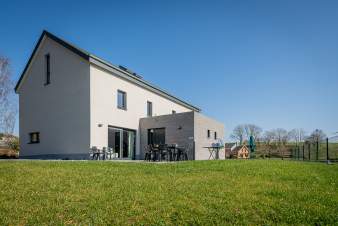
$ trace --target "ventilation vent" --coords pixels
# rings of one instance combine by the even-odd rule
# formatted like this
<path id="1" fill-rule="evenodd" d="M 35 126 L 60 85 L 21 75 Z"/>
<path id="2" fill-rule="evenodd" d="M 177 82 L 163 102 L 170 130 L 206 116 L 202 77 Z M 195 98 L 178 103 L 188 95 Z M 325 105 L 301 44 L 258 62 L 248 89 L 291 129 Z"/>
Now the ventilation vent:
<path id="1" fill-rule="evenodd" d="M 121 65 L 117 66 L 122 70 L 129 73 L 130 74 L 141 79 L 142 79 L 142 76 L 141 76 L 127 68 Z"/>

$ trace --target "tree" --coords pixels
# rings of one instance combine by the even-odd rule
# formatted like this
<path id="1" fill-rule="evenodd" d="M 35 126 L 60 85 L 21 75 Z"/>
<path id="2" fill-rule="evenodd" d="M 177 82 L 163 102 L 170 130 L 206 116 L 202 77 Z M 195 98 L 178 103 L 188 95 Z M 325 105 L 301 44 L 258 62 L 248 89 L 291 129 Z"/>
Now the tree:
<path id="1" fill-rule="evenodd" d="M 300 142 L 304 141 L 305 133 L 306 132 L 302 129 L 292 129 L 292 130 L 288 132 L 288 135 L 289 141 L 294 141 L 296 144 L 297 146 Z"/>
<path id="2" fill-rule="evenodd" d="M 308 139 L 309 141 L 314 142 L 320 142 L 324 140 L 325 140 L 326 136 L 327 137 L 325 133 L 320 129 L 317 129 L 313 131 Z"/>
<path id="3" fill-rule="evenodd" d="M 0 132 L 4 132 L 3 133 L 8 135 L 13 133 L 16 119 L 17 111 L 17 105 L 15 100 L 14 89 L 14 84 L 11 78 L 10 68 L 10 64 L 9 59 L 4 57 L 0 56 Z"/>
<path id="4" fill-rule="evenodd" d="M 244 128 L 246 136 L 249 140 L 250 136 L 253 136 L 254 139 L 257 140 L 259 139 L 262 132 L 262 130 L 259 126 L 252 124 L 248 124 L 244 125 Z"/>
<path id="5" fill-rule="evenodd" d="M 231 138 L 237 141 L 239 141 L 239 142 L 241 146 L 245 138 L 245 130 L 243 125 L 239 125 L 235 127 L 232 134 L 231 133 Z"/>
<path id="6" fill-rule="evenodd" d="M 278 129 L 274 129 L 276 130 L 274 131 L 276 135 L 276 141 L 280 144 L 278 145 L 285 144 L 286 144 L 288 140 L 288 133 L 285 129 L 281 128 L 276 128 Z"/>
<path id="7" fill-rule="evenodd" d="M 276 137 L 276 134 L 274 130 L 269 130 L 271 131 L 265 131 L 263 136 L 264 140 L 268 145 L 272 143 L 274 140 L 275 142 Z"/>

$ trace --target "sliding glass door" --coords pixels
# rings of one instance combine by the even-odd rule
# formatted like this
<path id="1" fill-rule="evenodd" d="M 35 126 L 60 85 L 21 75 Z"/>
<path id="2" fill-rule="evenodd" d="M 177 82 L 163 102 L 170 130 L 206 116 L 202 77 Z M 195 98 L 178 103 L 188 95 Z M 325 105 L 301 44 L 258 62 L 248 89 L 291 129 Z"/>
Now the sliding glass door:
<path id="1" fill-rule="evenodd" d="M 108 127 L 108 147 L 113 148 L 115 154 L 115 158 L 122 159 L 132 159 L 134 158 L 136 138 L 136 132 L 132 130 L 122 128 L 112 127 Z"/>

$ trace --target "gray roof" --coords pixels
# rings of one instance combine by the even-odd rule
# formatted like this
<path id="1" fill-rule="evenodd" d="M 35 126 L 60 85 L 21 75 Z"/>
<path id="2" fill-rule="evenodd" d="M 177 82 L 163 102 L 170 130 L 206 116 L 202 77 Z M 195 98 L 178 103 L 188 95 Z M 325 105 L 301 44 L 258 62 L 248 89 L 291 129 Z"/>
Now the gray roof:
<path id="1" fill-rule="evenodd" d="M 235 145 L 237 144 L 235 143 L 225 143 L 224 146 L 226 148 L 231 148 Z"/>
<path id="2" fill-rule="evenodd" d="M 194 111 L 200 112 L 201 109 L 187 102 L 172 95 L 160 88 L 146 81 L 139 76 L 126 70 L 121 69 L 121 68 L 110 63 L 80 48 L 76 47 L 76 46 L 57 37 L 49 32 L 44 30 L 41 35 L 30 57 L 28 62 L 25 67 L 16 85 L 15 90 L 17 92 L 19 86 L 32 60 L 32 59 L 36 52 L 41 42 L 45 36 L 55 41 L 78 55 L 89 62 L 105 69 L 111 72 L 125 80 L 129 81 L 135 84 L 151 91 L 168 99 L 172 101 L 188 108 Z"/>

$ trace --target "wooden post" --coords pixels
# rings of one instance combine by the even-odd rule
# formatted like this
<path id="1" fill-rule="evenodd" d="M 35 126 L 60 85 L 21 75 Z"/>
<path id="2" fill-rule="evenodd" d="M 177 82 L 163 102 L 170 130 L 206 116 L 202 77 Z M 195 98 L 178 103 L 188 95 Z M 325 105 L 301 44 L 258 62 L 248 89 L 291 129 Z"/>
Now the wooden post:
<path id="1" fill-rule="evenodd" d="M 305 145 L 303 143 L 302 153 L 303 151 L 302 155 L 303 159 L 304 162 L 305 158 L 304 153 L 305 152 L 304 148 L 305 150 Z"/>

